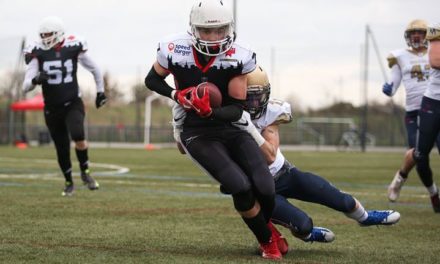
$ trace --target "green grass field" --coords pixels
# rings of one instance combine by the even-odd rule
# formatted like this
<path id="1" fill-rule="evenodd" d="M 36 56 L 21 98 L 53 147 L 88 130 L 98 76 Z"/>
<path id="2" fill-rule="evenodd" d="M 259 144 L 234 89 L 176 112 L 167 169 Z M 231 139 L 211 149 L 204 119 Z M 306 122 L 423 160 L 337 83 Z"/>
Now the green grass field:
<path id="1" fill-rule="evenodd" d="M 61 197 L 63 179 L 57 167 L 54 148 L 50 147 L 38 147 L 22 150 L 10 147 L 0 147 L 0 263 L 220 263 L 269 263 L 256 255 L 257 243 L 233 208 L 230 197 L 219 194 L 217 185 L 186 157 L 174 149 L 154 150 L 90 149 L 93 173 L 102 186 L 99 191 L 90 191 L 81 185 L 78 174 L 74 176 L 77 188 L 74 196 L 69 198 Z M 324 207 L 292 200 L 295 204 L 307 212 L 314 220 L 315 225 L 330 228 L 336 235 L 336 240 L 330 244 L 305 243 L 291 236 L 289 231 L 280 227 L 280 231 L 288 238 L 291 250 L 280 263 L 440 263 L 440 214 L 434 214 L 427 194 L 416 174 L 412 172 L 398 203 L 392 204 L 387 201 L 386 188 L 400 164 L 403 153 L 340 153 L 318 152 L 285 152 L 288 158 L 304 171 L 312 171 L 325 177 L 341 189 L 352 194 L 360 200 L 367 209 L 396 209 L 402 214 L 401 220 L 397 225 L 388 227 L 360 227 L 342 214 Z M 436 153 L 431 157 L 435 178 L 440 186 L 440 159 Z M 73 151 L 74 169 L 78 172 L 76 158 Z M 129 173 L 119 174 L 124 168 L 130 168 Z"/>

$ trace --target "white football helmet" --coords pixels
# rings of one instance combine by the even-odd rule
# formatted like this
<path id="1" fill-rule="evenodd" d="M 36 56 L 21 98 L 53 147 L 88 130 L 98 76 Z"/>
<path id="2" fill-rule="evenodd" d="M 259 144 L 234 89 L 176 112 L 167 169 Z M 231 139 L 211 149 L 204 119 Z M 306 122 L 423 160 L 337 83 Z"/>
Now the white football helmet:
<path id="1" fill-rule="evenodd" d="M 43 19 L 39 27 L 39 34 L 41 38 L 41 42 L 43 46 L 43 48 L 47 50 L 53 47 L 64 40 L 64 24 L 60 18 L 54 16 L 50 16 Z"/>
<path id="2" fill-rule="evenodd" d="M 212 56 L 216 56 L 227 52 L 232 46 L 235 39 L 234 26 L 234 21 L 232 11 L 229 7 L 225 6 L 221 0 L 199 0 L 193 6 L 190 15 L 190 25 L 191 29 L 193 46 L 199 52 L 205 55 Z M 200 37 L 199 29 L 215 29 L 224 28 L 225 36 L 223 39 L 214 41 L 202 40 Z"/>
<path id="3" fill-rule="evenodd" d="M 245 105 L 245 110 L 249 112 L 252 119 L 256 119 L 260 117 L 266 111 L 269 100 L 270 94 L 271 89 L 268 77 L 265 71 L 261 67 L 257 65 L 256 69 L 247 75 L 247 93 Z"/>
<path id="4" fill-rule="evenodd" d="M 427 29 L 427 25 L 426 21 L 418 19 L 417 19 L 410 22 L 407 27 L 404 34 L 404 37 L 408 46 L 413 48 L 414 49 L 418 49 L 422 47 L 423 47 L 427 48 L 428 46 L 426 38 Z M 413 40 L 410 35 L 415 31 L 419 31 L 424 32 L 424 36 L 423 39 L 417 39 Z"/>

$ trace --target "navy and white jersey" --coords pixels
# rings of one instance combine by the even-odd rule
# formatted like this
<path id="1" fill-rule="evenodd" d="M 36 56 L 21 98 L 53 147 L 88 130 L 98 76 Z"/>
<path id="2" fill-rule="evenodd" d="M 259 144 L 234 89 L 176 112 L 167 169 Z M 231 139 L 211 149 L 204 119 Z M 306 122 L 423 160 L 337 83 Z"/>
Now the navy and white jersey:
<path id="1" fill-rule="evenodd" d="M 61 106 L 68 102 L 80 97 L 80 90 L 78 85 L 77 76 L 78 61 L 88 70 L 93 73 L 98 91 L 104 91 L 103 80 L 102 75 L 93 61 L 86 55 L 87 47 L 86 41 L 82 38 L 71 35 L 64 40 L 60 46 L 45 50 L 40 42 L 36 42 L 26 47 L 24 50 L 25 61 L 28 67 L 27 68 L 23 90 L 26 91 L 33 89 L 31 81 L 39 71 L 44 71 L 49 75 L 49 79 L 41 84 L 45 103 L 46 106 Z"/>
<path id="2" fill-rule="evenodd" d="M 391 52 L 387 58 L 389 66 L 391 70 L 391 82 L 393 83 L 392 94 L 396 93 L 402 81 L 406 91 L 406 103 L 405 107 L 406 111 L 419 110 L 423 95 L 427 87 L 429 76 L 430 66 L 428 60 L 428 56 L 426 51 L 418 53 L 409 49 L 399 49 Z"/>
<path id="3" fill-rule="evenodd" d="M 228 85 L 230 80 L 235 77 L 241 75 L 246 74 L 254 70 L 256 66 L 256 55 L 248 48 L 236 43 L 233 44 L 230 50 L 223 54 L 216 56 L 209 57 L 209 61 L 205 61 L 205 56 L 197 52 L 193 47 L 190 33 L 185 33 L 168 37 L 159 43 L 157 54 L 157 60 L 159 64 L 173 75 L 175 83 L 176 89 L 183 89 L 197 85 L 203 82 L 209 82 L 213 83 L 220 89 L 222 96 L 222 107 L 231 103 L 231 98 L 228 94 Z M 201 118 L 193 111 L 189 111 L 185 120 L 184 127 L 193 127 L 200 126 L 203 122 L 203 126 L 217 126 L 224 123 L 224 122 L 207 118 Z"/>
<path id="4" fill-rule="evenodd" d="M 266 128 L 270 126 L 279 124 L 288 123 L 292 121 L 291 107 L 289 103 L 279 100 L 270 98 L 266 111 L 262 114 L 260 118 L 252 120 L 254 124 L 260 133 Z M 269 164 L 269 170 L 273 176 L 284 166 L 285 158 L 278 147 L 277 152 L 275 159 L 273 163 Z"/>

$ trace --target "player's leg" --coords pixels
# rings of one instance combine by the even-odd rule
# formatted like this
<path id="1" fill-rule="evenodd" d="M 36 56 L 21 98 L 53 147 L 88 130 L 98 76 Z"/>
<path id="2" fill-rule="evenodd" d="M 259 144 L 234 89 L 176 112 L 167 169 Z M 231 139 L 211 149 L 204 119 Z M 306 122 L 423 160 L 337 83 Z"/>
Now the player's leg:
<path id="1" fill-rule="evenodd" d="M 228 147 L 234 161 L 236 162 L 249 178 L 251 183 L 252 183 L 254 192 L 259 203 L 265 219 L 272 233 L 272 240 L 276 241 L 281 253 L 285 255 L 288 251 L 288 245 L 287 241 L 270 221 L 275 204 L 275 190 L 273 178 L 270 172 L 260 149 L 253 138 L 247 133 L 243 133 L 243 131 L 238 131 L 238 135 L 233 137 L 233 139 Z"/>
<path id="2" fill-rule="evenodd" d="M 332 242 L 335 237 L 334 233 L 328 229 L 320 227 L 314 227 L 312 219 L 303 211 L 296 207 L 292 204 L 288 202 L 286 198 L 280 195 L 276 195 L 275 202 L 275 206 L 272 217 L 272 222 L 283 226 L 289 229 L 294 236 L 306 242 Z"/>
<path id="3" fill-rule="evenodd" d="M 427 189 L 430 195 L 432 204 L 434 211 L 440 213 L 440 205 L 439 192 L 437 187 L 433 180 L 433 176 L 429 161 L 429 155 L 440 130 L 440 101 L 434 100 L 423 96 L 421 108 L 419 115 L 419 126 L 416 144 L 416 149 L 414 152 L 414 157 L 417 163 L 417 171 L 422 182 Z"/>
<path id="4" fill-rule="evenodd" d="M 386 225 L 397 223 L 400 218 L 400 213 L 391 210 L 379 211 L 366 211 L 362 205 L 354 197 L 349 194 L 342 192 L 323 178 L 312 173 L 303 172 L 296 168 L 291 168 L 288 173 L 285 174 L 278 178 L 276 182 L 276 192 L 288 198 L 292 198 L 304 201 L 320 204 L 344 213 L 350 218 L 354 219 L 362 225 L 377 225 L 381 224 Z"/>
<path id="5" fill-rule="evenodd" d="M 234 139 L 228 148 L 230 151 L 232 158 L 239 166 L 249 178 L 255 192 L 256 197 L 262 208 L 266 220 L 268 221 L 271 217 L 275 204 L 275 187 L 273 178 L 268 168 L 267 163 L 260 149 L 253 138 L 249 134 L 239 130 L 239 135 L 234 137 Z"/>
<path id="6" fill-rule="evenodd" d="M 74 191 L 74 185 L 72 177 L 72 169 L 70 157 L 70 140 L 67 128 L 64 121 L 64 109 L 48 109 L 46 108 L 44 112 L 45 121 L 51 136 L 54 142 L 56 150 L 57 156 L 57 160 L 60 168 L 64 176 L 65 180 L 65 185 L 64 189 L 62 193 L 63 196 L 71 196 Z"/>
<path id="7" fill-rule="evenodd" d="M 402 166 L 396 173 L 392 181 L 388 187 L 388 199 L 392 202 L 396 202 L 400 194 L 401 189 L 409 174 L 412 169 L 415 165 L 415 161 L 414 161 L 412 152 L 415 146 L 415 143 L 417 131 L 417 122 L 418 110 L 406 112 L 405 121 L 406 128 L 407 134 L 407 139 L 409 150 L 405 154 Z"/>
<path id="8" fill-rule="evenodd" d="M 75 100 L 69 107 L 66 116 L 66 123 L 72 139 L 75 143 L 75 149 L 76 155 L 78 160 L 81 173 L 81 178 L 84 184 L 91 190 L 97 190 L 99 187 L 99 183 L 91 177 L 89 168 L 88 147 L 87 142 L 85 138 L 84 121 L 85 115 L 84 106 L 82 100 L 78 98 L 78 100 Z"/>
<path id="9" fill-rule="evenodd" d="M 208 135 L 198 135 L 194 132 L 185 131 L 181 133 L 181 139 L 185 150 L 195 162 L 201 166 L 201 168 L 214 178 L 227 190 L 232 194 L 234 206 L 237 211 L 241 216 L 243 220 L 258 240 L 263 251 L 263 257 L 268 256 L 264 254 L 271 254 L 270 258 L 281 258 L 281 254 L 276 244 L 272 239 L 272 233 L 269 227 L 255 195 L 252 186 L 248 177 L 239 166 L 231 157 L 229 151 L 220 139 L 216 142 L 215 133 Z"/>

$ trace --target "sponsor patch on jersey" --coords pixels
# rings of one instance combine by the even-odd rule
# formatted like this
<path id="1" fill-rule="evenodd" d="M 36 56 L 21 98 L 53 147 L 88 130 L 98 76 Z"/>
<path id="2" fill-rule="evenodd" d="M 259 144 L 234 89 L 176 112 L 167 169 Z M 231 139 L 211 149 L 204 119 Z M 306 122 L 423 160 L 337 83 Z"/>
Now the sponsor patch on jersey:
<path id="1" fill-rule="evenodd" d="M 168 46 L 168 50 L 173 53 L 175 54 L 179 54 L 183 56 L 188 56 L 191 52 L 191 45 L 183 45 L 179 44 L 169 43 Z"/>

